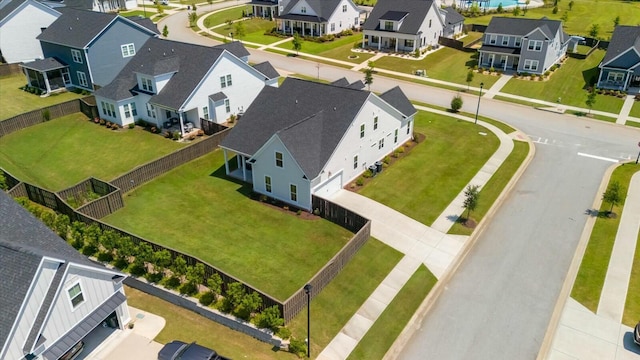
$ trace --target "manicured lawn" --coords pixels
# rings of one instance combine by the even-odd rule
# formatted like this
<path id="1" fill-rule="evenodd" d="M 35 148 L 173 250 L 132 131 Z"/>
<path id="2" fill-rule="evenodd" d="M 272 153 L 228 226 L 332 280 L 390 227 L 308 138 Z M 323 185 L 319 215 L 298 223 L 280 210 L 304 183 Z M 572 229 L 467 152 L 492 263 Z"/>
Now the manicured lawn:
<path id="1" fill-rule="evenodd" d="M 321 53 L 322 56 L 339 60 L 351 62 L 357 64 L 367 61 L 376 54 L 371 53 L 357 52 L 351 51 L 354 47 L 353 44 L 345 44 L 341 46 Z"/>
<path id="2" fill-rule="evenodd" d="M 27 83 L 25 76 L 20 74 L 0 78 L 0 121 L 26 112 L 45 107 L 64 102 L 69 100 L 84 97 L 72 92 L 53 94 L 47 97 L 41 97 L 18 89 Z"/>
<path id="3" fill-rule="evenodd" d="M 377 60 L 375 66 L 382 69 L 397 71 L 409 74 L 415 74 L 415 70 L 426 70 L 427 76 L 431 78 L 450 82 L 460 84 L 467 88 L 466 78 L 468 71 L 476 62 L 477 53 L 469 53 L 446 47 L 441 47 L 440 49 L 428 55 L 422 60 L 416 60 L 387 56 Z M 485 90 L 489 88 L 497 81 L 499 77 L 490 75 L 475 73 L 473 80 L 470 85 L 475 87 L 479 87 L 480 83 L 484 83 Z"/>
<path id="4" fill-rule="evenodd" d="M 362 39 L 362 33 L 355 32 L 353 35 L 337 37 L 332 41 L 328 41 L 323 43 L 303 40 L 300 52 L 315 55 L 320 55 L 324 56 L 324 54 L 338 48 L 343 49 L 349 49 L 361 43 Z M 292 41 L 278 45 L 278 47 L 285 49 L 294 50 Z"/>
<path id="5" fill-rule="evenodd" d="M 316 297 L 311 300 L 311 352 L 314 359 L 338 333 L 341 329 L 401 259 L 402 255 L 393 249 L 371 237 L 357 254 L 334 280 Z M 294 335 L 300 339 L 305 339 L 307 332 L 307 312 L 305 307 L 293 320 L 289 325 Z M 425 297 L 420 293 L 413 293 L 408 296 L 411 301 L 420 301 Z"/>
<path id="6" fill-rule="evenodd" d="M 514 141 L 514 148 L 512 152 L 496 172 L 482 189 L 479 195 L 479 202 L 476 209 L 472 212 L 471 217 L 478 223 L 483 219 L 487 212 L 504 189 L 526 157 L 529 151 L 529 147 L 528 143 L 519 141 Z M 470 235 L 474 229 L 462 225 L 458 222 L 450 229 L 449 234 Z M 466 212 L 462 213 L 466 218 Z"/>
<path id="7" fill-rule="evenodd" d="M 242 18 L 242 13 L 247 10 L 247 7 L 243 5 L 244 6 L 239 6 L 208 14 L 202 15 L 206 17 L 204 21 L 204 26 L 209 29 L 214 26 L 225 23 L 229 20 L 236 20 Z"/>
<path id="8" fill-rule="evenodd" d="M 215 151 L 207 155 L 190 162 L 144 185 L 128 194 L 125 200 L 125 207 L 104 219 L 109 223 L 158 243 L 174 248 L 201 259 L 281 300 L 286 299 L 304 284 L 341 249 L 352 234 L 343 228 L 323 219 L 303 220 L 292 213 L 284 213 L 250 198 L 251 187 L 225 177 L 223 151 Z"/>
<path id="9" fill-rule="evenodd" d="M 598 65 L 604 56 L 605 50 L 597 50 L 586 59 L 582 60 L 571 58 L 567 58 L 564 64 L 550 76 L 549 80 L 543 81 L 534 81 L 518 79 L 512 79 L 502 88 L 501 92 L 554 102 L 561 98 L 561 104 L 587 108 L 585 102 L 587 98 L 587 84 L 593 78 L 598 76 Z M 618 113 L 622 108 L 623 100 L 614 96 L 602 95 L 597 95 L 595 104 L 592 109 L 614 113 Z"/>
<path id="10" fill-rule="evenodd" d="M 460 121 L 449 117 L 420 111 L 416 116 L 415 132 L 425 134 L 427 138 L 412 149 L 409 154 L 392 165 L 360 190 L 361 194 L 386 205 L 428 226 L 435 220 L 485 163 L 498 147 L 499 141 L 496 136 L 484 128 L 465 121 Z M 488 132 L 487 136 L 479 135 L 479 131 Z"/>
<path id="11" fill-rule="evenodd" d="M 234 35 L 234 40 L 240 40 L 262 44 L 269 44 L 285 39 L 278 37 L 269 35 L 265 35 L 265 31 L 268 31 L 275 27 L 275 22 L 259 18 L 253 18 L 241 22 L 245 32 L 245 35 L 241 37 Z M 237 30 L 236 28 L 240 22 L 236 22 L 230 26 L 226 25 L 211 30 L 222 35 L 229 36 L 229 33 L 237 34 Z"/>
<path id="12" fill-rule="evenodd" d="M 640 101 L 635 101 L 633 105 L 629 115 L 633 117 L 640 118 Z"/>
<path id="13" fill-rule="evenodd" d="M 140 16 L 149 18 L 157 13 L 155 8 L 152 9 L 147 9 L 146 12 L 146 17 L 145 15 L 145 11 L 139 10 L 134 10 L 125 12 L 121 12 L 118 14 L 124 17 L 138 17 Z"/>
<path id="14" fill-rule="evenodd" d="M 423 265 L 421 265 L 366 334 L 353 351 L 348 358 L 353 360 L 362 359 L 382 359 L 388 350 L 407 324 L 424 299 L 435 284 L 437 280 L 433 274 Z"/>
<path id="15" fill-rule="evenodd" d="M 636 244 L 636 251 L 635 251 L 633 267 L 629 284 L 625 309 L 622 322 L 629 326 L 634 327 L 640 319 L 640 234 L 639 232 Z"/>
<path id="16" fill-rule="evenodd" d="M 592 231 L 591 236 L 584 255 L 570 296 L 591 310 L 595 312 L 597 309 L 609 262 L 623 207 L 623 203 L 613 209 L 617 216 L 614 218 L 608 218 L 599 216 Z M 625 195 L 631 177 L 635 172 L 640 171 L 640 165 L 629 163 L 618 167 L 613 173 L 609 182 L 618 181 L 625 190 Z M 610 204 L 604 202 L 599 210 L 602 215 L 610 209 Z M 637 275 L 639 266 L 634 267 Z M 636 256 L 636 264 L 639 262 Z M 636 312 L 638 307 L 634 305 Z"/>
<path id="17" fill-rule="evenodd" d="M 160 343 L 165 344 L 177 339 L 189 342 L 194 341 L 204 346 L 214 349 L 221 355 L 238 359 L 244 358 L 261 360 L 284 359 L 297 359 L 296 355 L 281 351 L 274 351 L 270 345 L 238 332 L 208 319 L 193 312 L 172 304 L 161 299 L 147 294 L 133 288 L 125 287 L 128 305 L 162 317 L 166 320 L 165 326 L 154 340 Z"/>
<path id="18" fill-rule="evenodd" d="M 27 128 L 0 138 L 0 165 L 19 179 L 55 191 L 71 186 L 91 176 L 108 181 L 138 166 L 185 146 L 139 129 L 122 129 L 114 131 L 88 121 L 85 115 L 77 113 Z"/>
<path id="19" fill-rule="evenodd" d="M 636 25 L 640 16 L 640 3 L 634 2 L 611 0 L 574 0 L 572 10 L 569 10 L 568 1 L 559 2 L 559 10 L 557 14 L 553 14 L 553 7 L 543 8 L 533 8 L 529 9 L 525 17 L 530 18 L 538 19 L 544 16 L 550 19 L 556 20 L 560 20 L 566 11 L 568 14 L 568 19 L 563 25 L 565 32 L 572 35 L 577 35 L 588 36 L 592 24 L 599 24 L 600 29 L 599 33 L 599 37 L 605 39 L 609 39 L 613 30 L 615 17 L 620 16 L 620 24 L 625 25 Z M 492 15 L 478 17 L 465 19 L 465 23 L 483 24 L 488 24 Z M 499 16 L 512 16 L 512 13 L 506 13 Z"/>

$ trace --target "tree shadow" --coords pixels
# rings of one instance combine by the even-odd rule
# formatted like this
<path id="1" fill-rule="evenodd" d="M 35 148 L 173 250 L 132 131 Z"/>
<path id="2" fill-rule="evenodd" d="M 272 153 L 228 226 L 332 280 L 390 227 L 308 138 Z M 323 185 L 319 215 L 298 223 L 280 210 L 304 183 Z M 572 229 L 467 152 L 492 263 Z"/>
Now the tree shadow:
<path id="1" fill-rule="evenodd" d="M 593 85 L 597 82 L 599 71 L 598 66 L 582 71 L 582 75 L 584 82 L 582 89 L 587 90 Z"/>

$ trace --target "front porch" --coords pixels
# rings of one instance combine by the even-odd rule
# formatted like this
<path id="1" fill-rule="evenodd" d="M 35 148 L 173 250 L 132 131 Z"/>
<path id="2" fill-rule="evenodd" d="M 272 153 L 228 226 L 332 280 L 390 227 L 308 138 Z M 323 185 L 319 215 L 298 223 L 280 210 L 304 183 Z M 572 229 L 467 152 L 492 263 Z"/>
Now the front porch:
<path id="1" fill-rule="evenodd" d="M 68 66 L 53 58 L 49 58 L 45 59 L 40 59 L 27 63 L 21 65 L 27 80 L 28 85 L 43 90 L 46 94 L 61 90 L 62 90 L 71 85 Z"/>
<path id="2" fill-rule="evenodd" d="M 390 52 L 401 52 L 412 53 L 419 49 L 420 49 L 420 39 L 419 35 L 411 39 L 394 36 L 380 36 L 364 34 L 362 42 L 362 48 L 364 49 L 368 48 L 377 50 L 379 52 L 383 51 Z"/>
<path id="3" fill-rule="evenodd" d="M 226 175 L 244 182 L 251 184 L 253 183 L 252 174 L 252 164 L 250 160 L 250 156 L 234 153 L 227 149 L 223 148 L 224 161 L 225 167 L 225 171 Z M 231 163 L 235 157 L 235 164 Z"/>
<path id="4" fill-rule="evenodd" d="M 603 68 L 600 73 L 597 86 L 603 89 L 623 91 L 630 91 L 630 89 L 639 88 L 640 86 L 640 68 L 633 70 L 624 70 L 612 68 Z"/>
<path id="5" fill-rule="evenodd" d="M 294 35 L 295 32 L 302 36 L 308 36 L 315 37 L 320 36 L 327 35 L 326 23 L 321 23 L 310 21 L 295 20 L 285 19 L 279 18 L 281 19 L 276 19 L 276 28 L 284 34 Z"/>
<path id="6" fill-rule="evenodd" d="M 479 51 L 478 67 L 485 68 L 492 68 L 498 71 L 506 72 L 510 70 L 516 71 L 518 70 L 519 62 L 520 57 L 519 54 L 509 53 L 496 53 Z M 536 72 L 532 70 L 528 72 Z"/>
<path id="7" fill-rule="evenodd" d="M 252 6 L 252 12 L 251 16 L 257 17 L 264 18 L 272 19 L 273 17 L 278 15 L 278 10 L 277 12 L 278 7 L 276 3 L 265 1 L 253 1 L 248 4 Z"/>

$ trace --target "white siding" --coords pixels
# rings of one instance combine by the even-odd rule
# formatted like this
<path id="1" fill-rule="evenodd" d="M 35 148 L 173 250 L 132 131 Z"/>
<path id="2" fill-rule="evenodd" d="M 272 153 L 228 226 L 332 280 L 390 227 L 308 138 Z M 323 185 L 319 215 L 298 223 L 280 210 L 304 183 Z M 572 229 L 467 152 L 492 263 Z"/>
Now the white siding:
<path id="1" fill-rule="evenodd" d="M 311 16 L 317 16 L 317 14 L 306 1 L 299 1 L 298 3 L 293 6 L 290 12 L 292 14 L 301 14 Z M 306 8 L 306 12 L 302 12 L 302 8 Z"/>
<path id="2" fill-rule="evenodd" d="M 421 39 L 420 47 L 426 47 L 430 45 L 437 45 L 438 41 L 438 37 L 442 35 L 444 30 L 443 21 L 440 12 L 435 6 L 435 2 L 429 10 L 425 19 L 420 28 L 424 42 L 423 44 Z M 431 27 L 428 26 L 431 21 Z"/>
<path id="3" fill-rule="evenodd" d="M 338 5 L 328 20 L 329 25 L 327 28 L 327 33 L 339 33 L 344 30 L 353 28 L 354 27 L 359 27 L 359 12 L 357 7 L 351 1 L 347 0 L 342 0 Z M 335 31 L 330 31 L 331 27 L 330 24 L 335 23 Z M 347 7 L 347 11 L 344 13 L 342 9 L 345 4 Z"/>
<path id="4" fill-rule="evenodd" d="M 155 85 L 156 87 L 155 92 L 157 93 L 161 92 L 164 87 L 169 81 L 174 74 L 173 72 L 161 75 L 155 76 L 154 81 L 155 79 Z"/>
<path id="5" fill-rule="evenodd" d="M 8 63 L 26 62 L 44 57 L 39 41 L 35 39 L 41 32 L 41 28 L 47 28 L 52 22 L 56 20 L 59 14 L 43 5 L 38 6 L 29 1 L 22 10 L 4 20 L 0 27 L 0 47 L 3 56 Z"/>

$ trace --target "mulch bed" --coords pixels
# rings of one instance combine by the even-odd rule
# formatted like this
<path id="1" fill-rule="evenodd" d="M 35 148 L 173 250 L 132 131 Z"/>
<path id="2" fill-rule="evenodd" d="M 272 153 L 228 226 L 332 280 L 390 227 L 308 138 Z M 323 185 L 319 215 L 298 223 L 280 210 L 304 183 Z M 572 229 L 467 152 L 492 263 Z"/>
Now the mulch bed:
<path id="1" fill-rule="evenodd" d="M 318 220 L 322 219 L 321 217 L 305 210 L 299 209 L 292 206 L 279 200 L 273 199 L 257 193 L 251 193 L 251 199 L 260 203 L 263 205 L 275 210 L 288 214 L 288 215 L 295 216 L 303 220 Z"/>

